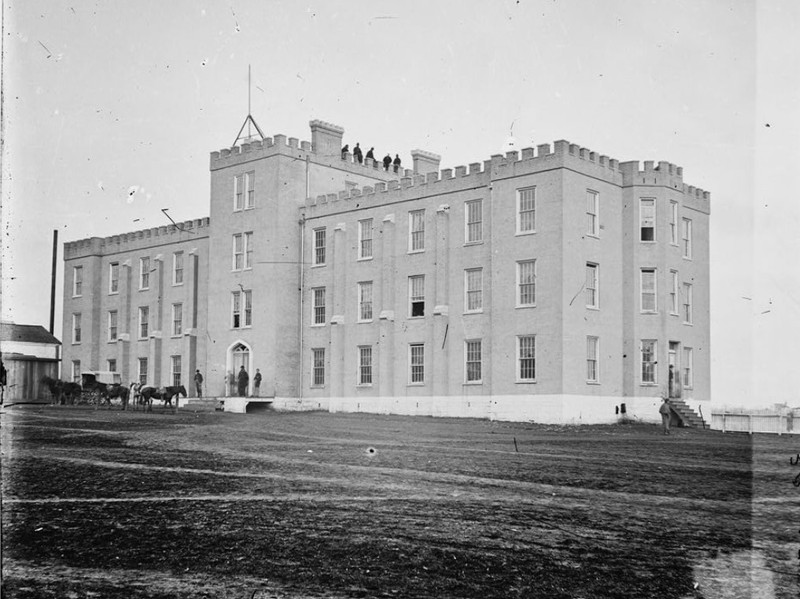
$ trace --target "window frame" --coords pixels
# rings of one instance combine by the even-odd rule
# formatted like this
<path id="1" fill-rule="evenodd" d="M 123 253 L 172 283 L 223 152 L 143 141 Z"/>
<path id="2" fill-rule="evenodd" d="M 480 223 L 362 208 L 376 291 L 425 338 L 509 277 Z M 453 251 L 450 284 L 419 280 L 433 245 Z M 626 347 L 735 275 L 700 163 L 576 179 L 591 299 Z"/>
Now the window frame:
<path id="1" fill-rule="evenodd" d="M 109 276 L 108 295 L 114 295 L 119 293 L 119 270 L 120 262 L 110 262 L 109 265 Z"/>
<path id="2" fill-rule="evenodd" d="M 408 253 L 421 253 L 425 251 L 425 209 L 417 209 L 408 211 L 408 225 L 409 229 L 408 246 Z"/>
<path id="3" fill-rule="evenodd" d="M 536 291 L 537 267 L 537 259 L 527 259 L 516 261 L 516 279 L 515 302 L 515 308 L 529 308 L 536 307 L 536 303 L 537 295 Z M 532 282 L 522 283 L 522 273 L 523 265 L 532 264 Z M 523 286 L 531 286 L 532 301 L 528 303 L 523 302 Z"/>
<path id="4" fill-rule="evenodd" d="M 110 358 L 106 360 L 107 364 L 107 370 L 110 372 L 117 372 L 117 359 L 115 358 Z"/>
<path id="5" fill-rule="evenodd" d="M 362 323 L 372 322 L 374 317 L 374 295 L 373 297 L 374 288 L 373 281 L 362 281 L 357 283 L 357 297 L 358 301 L 357 308 L 357 322 Z"/>
<path id="6" fill-rule="evenodd" d="M 174 302 L 171 307 L 171 337 L 179 337 L 183 335 L 183 329 L 182 325 L 183 321 L 183 302 Z"/>
<path id="7" fill-rule="evenodd" d="M 148 339 L 150 331 L 149 330 L 149 306 L 138 306 L 137 337 L 140 340 L 144 340 Z"/>
<path id="8" fill-rule="evenodd" d="M 464 269 L 464 313 L 468 314 L 483 313 L 483 267 L 476 267 Z M 478 274 L 477 289 L 471 287 L 470 274 Z M 471 307 L 470 297 L 477 297 L 477 307 Z"/>
<path id="9" fill-rule="evenodd" d="M 482 354 L 482 339 L 464 339 L 464 385 L 479 385 L 483 383 Z M 474 374 L 474 367 L 472 372 L 469 365 L 477 365 L 478 378 L 471 378 L 471 372 Z M 477 361 L 475 358 L 475 351 L 470 352 L 470 345 L 473 345 L 477 343 Z"/>
<path id="10" fill-rule="evenodd" d="M 674 269 L 670 269 L 671 280 L 670 303 L 670 315 L 676 316 L 680 316 L 680 309 L 679 298 L 680 290 L 679 271 Z"/>
<path id="11" fill-rule="evenodd" d="M 531 186 L 522 188 L 516 190 L 516 226 L 515 235 L 525 235 L 537 233 L 537 221 L 536 217 L 537 207 L 537 199 L 536 186 Z M 527 192 L 531 192 L 530 202 L 532 207 L 523 210 L 523 200 L 527 200 L 523 194 Z M 522 226 L 524 221 L 523 216 L 530 214 L 530 219 L 532 222 L 530 228 L 523 229 Z"/>
<path id="12" fill-rule="evenodd" d="M 107 310 L 107 342 L 116 342 L 118 339 L 118 310 Z"/>
<path id="13" fill-rule="evenodd" d="M 321 388 L 325 386 L 325 348 L 311 348 L 312 354 L 311 388 Z M 317 359 L 321 356 L 321 360 Z"/>
<path id="14" fill-rule="evenodd" d="M 77 383 L 81 383 L 81 360 L 80 359 L 76 360 L 71 360 L 71 371 L 72 381 Z"/>
<path id="15" fill-rule="evenodd" d="M 422 342 L 413 342 L 408 344 L 408 363 L 409 367 L 408 374 L 408 385 L 413 386 L 425 386 L 425 344 Z"/>
<path id="16" fill-rule="evenodd" d="M 173 252 L 172 284 L 174 286 L 182 286 L 184 283 L 184 251 L 180 250 L 180 251 Z"/>
<path id="17" fill-rule="evenodd" d="M 245 177 L 244 204 L 244 210 L 249 210 L 254 209 L 255 205 L 254 189 L 255 175 L 255 170 L 244 173 Z"/>
<path id="18" fill-rule="evenodd" d="M 587 197 L 587 235 L 592 237 L 599 238 L 600 236 L 599 209 L 599 201 L 600 195 L 598 191 L 590 189 L 586 189 Z"/>
<path id="19" fill-rule="evenodd" d="M 670 200 L 670 244 L 674 246 L 678 246 L 678 239 L 679 209 L 678 202 L 674 200 Z"/>
<path id="20" fill-rule="evenodd" d="M 537 383 L 536 370 L 536 334 L 516 335 L 516 358 L 515 379 L 516 383 Z M 523 348 L 523 344 L 529 340 L 531 343 L 531 347 Z M 532 352 L 532 355 L 523 355 L 523 349 Z M 532 376 L 524 376 L 525 372 L 532 372 Z"/>
<path id="21" fill-rule="evenodd" d="M 72 298 L 82 297 L 83 273 L 83 264 L 78 266 L 73 266 L 73 273 Z"/>
<path id="22" fill-rule="evenodd" d="M 147 378 L 149 366 L 149 361 L 148 357 L 138 357 L 137 362 L 137 375 L 139 383 L 143 385 L 147 383 Z"/>
<path id="23" fill-rule="evenodd" d="M 464 221 L 465 225 L 464 238 L 464 245 L 470 245 L 483 243 L 483 199 L 473 199 L 464 202 Z M 472 208 L 477 205 L 477 214 L 478 220 L 470 220 L 474 215 Z M 476 238 L 472 238 L 472 233 L 476 233 Z"/>
<path id="24" fill-rule="evenodd" d="M 657 386 L 658 382 L 658 371 L 657 367 L 658 359 L 658 342 L 654 339 L 641 339 L 640 344 L 639 358 L 640 366 L 639 372 L 640 378 L 640 386 Z M 645 362 L 645 344 L 649 344 L 652 349 L 651 356 L 651 361 Z M 645 366 L 649 364 L 649 370 L 653 380 L 646 380 L 645 373 Z"/>
<path id="25" fill-rule="evenodd" d="M 599 310 L 599 264 L 592 262 L 586 262 L 586 308 L 594 310 Z M 590 273 L 594 273 L 593 274 L 590 282 Z"/>
<path id="26" fill-rule="evenodd" d="M 586 380 L 587 384 L 600 384 L 600 340 L 599 336 L 593 335 L 587 335 L 586 340 Z"/>
<path id="27" fill-rule="evenodd" d="M 72 337 L 71 344 L 76 345 L 81 344 L 82 340 L 82 312 L 72 312 L 72 324 L 71 329 L 72 333 Z"/>
<path id="28" fill-rule="evenodd" d="M 682 219 L 682 229 L 681 233 L 682 237 L 682 256 L 684 259 L 691 260 L 693 259 L 693 225 L 691 219 L 684 217 Z"/>
<path id="29" fill-rule="evenodd" d="M 357 345 L 358 355 L 358 378 L 357 387 L 371 387 L 373 384 L 373 354 L 371 345 Z"/>
<path id="30" fill-rule="evenodd" d="M 326 227 L 319 227 L 312 229 L 312 267 L 324 266 L 326 263 L 326 248 L 327 240 Z"/>
<path id="31" fill-rule="evenodd" d="M 410 275 L 408 278 L 408 318 L 425 318 L 425 274 L 422 275 Z M 414 281 L 420 281 L 421 291 L 421 295 L 414 296 Z M 414 314 L 414 310 L 415 304 L 421 304 L 421 309 L 419 314 Z"/>
<path id="32" fill-rule="evenodd" d="M 684 346 L 682 349 L 683 353 L 681 365 L 681 379 L 680 379 L 684 389 L 693 389 L 693 348 Z"/>
<path id="33" fill-rule="evenodd" d="M 682 322 L 686 325 L 693 325 L 693 284 L 685 281 L 682 286 Z"/>
<path id="34" fill-rule="evenodd" d="M 373 218 L 366 218 L 358 221 L 358 260 L 369 260 L 373 259 Z M 368 232 L 368 236 L 364 235 Z"/>
<path id="35" fill-rule="evenodd" d="M 144 257 L 139 257 L 139 285 L 138 287 L 140 291 L 146 290 L 150 290 L 150 256 Z"/>
<path id="36" fill-rule="evenodd" d="M 640 314 L 658 314 L 658 296 L 657 269 L 654 267 L 640 267 Z M 645 292 L 645 273 L 652 273 L 653 287 L 652 292 Z M 645 309 L 645 295 L 652 296 L 653 309 Z"/>
<path id="37" fill-rule="evenodd" d="M 656 202 L 656 198 L 639 198 L 639 242 L 646 243 L 657 243 L 657 225 Z M 652 225 L 648 227 L 645 226 L 646 218 L 644 208 L 646 202 L 650 203 L 652 210 Z M 652 235 L 652 239 L 644 239 L 644 233 L 645 229 L 651 229 Z"/>
<path id="38" fill-rule="evenodd" d="M 232 292 L 231 297 L 231 329 L 239 330 L 252 327 L 252 289 L 241 289 Z M 236 318 L 238 314 L 238 326 Z M 238 303 L 238 310 L 236 309 Z"/>
<path id="39" fill-rule="evenodd" d="M 172 386 L 181 386 L 182 370 L 182 356 L 179 354 L 174 354 L 170 356 L 170 373 L 172 380 Z M 178 368 L 176 372 L 176 364 Z"/>
<path id="40" fill-rule="evenodd" d="M 320 287 L 315 287 L 311 289 L 311 306 L 312 310 L 311 321 L 311 326 L 324 326 L 326 323 L 326 303 L 327 305 L 326 289 L 325 285 Z M 320 296 L 322 300 L 321 304 L 317 301 Z M 319 317 L 321 314 L 321 320 Z"/>

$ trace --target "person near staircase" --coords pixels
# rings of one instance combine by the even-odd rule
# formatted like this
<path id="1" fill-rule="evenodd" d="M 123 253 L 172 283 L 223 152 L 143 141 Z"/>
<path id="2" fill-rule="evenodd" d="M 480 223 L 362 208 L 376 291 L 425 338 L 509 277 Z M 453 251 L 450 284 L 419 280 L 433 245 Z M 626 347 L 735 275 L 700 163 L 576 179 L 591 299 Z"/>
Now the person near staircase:
<path id="1" fill-rule="evenodd" d="M 670 434 L 671 408 L 669 402 L 669 398 L 665 397 L 664 398 L 659 410 L 662 418 L 663 434 L 668 435 Z"/>

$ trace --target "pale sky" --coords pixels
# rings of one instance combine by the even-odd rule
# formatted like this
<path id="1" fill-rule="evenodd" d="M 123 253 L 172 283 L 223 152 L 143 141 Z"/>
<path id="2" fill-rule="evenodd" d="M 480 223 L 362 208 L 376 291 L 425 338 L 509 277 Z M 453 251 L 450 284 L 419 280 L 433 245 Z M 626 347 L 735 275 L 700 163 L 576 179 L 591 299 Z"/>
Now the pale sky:
<path id="1" fill-rule="evenodd" d="M 345 127 L 345 143 L 398 154 L 410 165 L 410 149 L 420 148 L 441 154 L 443 169 L 486 159 L 499 151 L 512 131 L 519 147 L 565 139 L 620 160 L 665 160 L 684 167 L 684 181 L 712 193 L 711 233 L 712 398 L 715 403 L 735 405 L 787 402 L 800 407 L 800 393 L 789 384 L 800 360 L 800 170 L 800 1 L 663 1 L 379 1 L 158 1 L 102 2 L 46 0 L 3 0 L 3 320 L 48 326 L 52 230 L 58 229 L 60 242 L 169 224 L 160 210 L 166 207 L 176 221 L 209 215 L 208 153 L 231 145 L 247 112 L 247 69 L 252 64 L 252 113 L 266 135 L 281 133 L 309 141 L 308 120 L 321 119 Z M 60 247 L 56 336 L 60 337 L 63 264 Z"/>

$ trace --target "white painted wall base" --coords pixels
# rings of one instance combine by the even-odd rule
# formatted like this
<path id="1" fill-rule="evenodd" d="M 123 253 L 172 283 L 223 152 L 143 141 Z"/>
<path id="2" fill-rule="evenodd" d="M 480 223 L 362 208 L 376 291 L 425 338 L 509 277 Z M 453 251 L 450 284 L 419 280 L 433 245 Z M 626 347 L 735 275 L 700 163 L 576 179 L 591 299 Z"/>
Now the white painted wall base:
<path id="1" fill-rule="evenodd" d="M 615 409 L 625 403 L 627 420 L 639 422 L 660 423 L 659 408 L 662 400 L 657 397 L 629 397 L 625 398 L 569 395 L 544 395 L 528 396 L 513 395 L 480 397 L 470 396 L 400 397 L 273 398 L 273 409 L 280 411 L 320 411 L 358 413 L 391 414 L 419 416 L 479 418 L 504 421 L 533 422 L 547 424 L 612 424 L 621 421 L 624 416 Z M 244 411 L 244 407 L 238 408 L 227 404 L 232 400 L 250 401 L 254 398 L 226 398 L 225 411 Z"/>
<path id="2" fill-rule="evenodd" d="M 273 403 L 273 398 L 253 397 L 227 397 L 220 399 L 224 399 L 224 411 L 234 413 L 246 413 L 247 405 L 253 403 L 262 403 L 269 404 Z"/>

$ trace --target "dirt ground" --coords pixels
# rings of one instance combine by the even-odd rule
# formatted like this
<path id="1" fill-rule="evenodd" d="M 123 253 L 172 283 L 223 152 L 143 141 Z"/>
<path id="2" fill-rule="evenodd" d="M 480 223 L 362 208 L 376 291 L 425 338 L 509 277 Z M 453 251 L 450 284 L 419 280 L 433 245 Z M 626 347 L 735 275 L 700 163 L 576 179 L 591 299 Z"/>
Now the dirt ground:
<path id="1" fill-rule="evenodd" d="M 136 413 L 69 407 L 12 407 L 2 412 L 2 493 L 3 598 L 318 598 L 371 597 L 434 598 L 451 597 L 510 598 L 796 598 L 800 568 L 800 490 L 792 483 L 800 468 L 788 462 L 800 449 L 798 436 L 759 436 L 681 429 L 666 437 L 652 425 L 564 427 L 487 421 L 321 413 L 268 413 L 253 415 L 214 413 Z"/>

